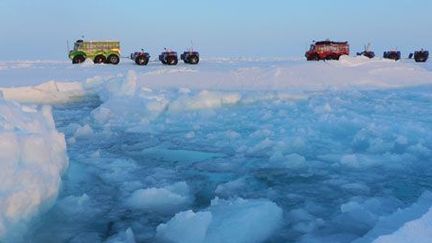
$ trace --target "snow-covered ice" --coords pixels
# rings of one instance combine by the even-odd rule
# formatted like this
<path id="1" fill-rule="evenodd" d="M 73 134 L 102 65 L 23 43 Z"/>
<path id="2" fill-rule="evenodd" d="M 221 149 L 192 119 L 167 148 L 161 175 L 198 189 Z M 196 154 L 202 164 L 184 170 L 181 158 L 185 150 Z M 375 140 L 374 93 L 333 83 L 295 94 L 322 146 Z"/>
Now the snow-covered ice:
<path id="1" fill-rule="evenodd" d="M 157 211 L 161 213 L 170 213 L 177 212 L 181 209 L 186 207 L 190 202 L 191 198 L 188 185 L 184 182 L 179 182 L 172 185 L 162 188 L 152 188 L 140 189 L 133 192 L 131 196 L 127 199 L 127 203 L 131 208 L 140 210 Z"/>
<path id="2" fill-rule="evenodd" d="M 205 59 L 197 66 L 179 65 L 175 67 L 162 66 L 153 61 L 145 68 L 126 61 L 117 66 L 84 64 L 78 65 L 55 61 L 30 61 L 0 62 L 0 137 L 1 163 L 0 208 L 4 209 L 11 198 L 15 198 L 14 207 L 0 213 L 0 240 L 44 242 L 54 241 L 85 242 L 266 242 L 402 242 L 408 238 L 420 241 L 430 236 L 431 195 L 432 121 L 432 69 L 429 63 L 415 64 L 405 60 L 395 62 L 387 60 L 343 57 L 340 61 L 312 63 L 294 59 Z"/>
<path id="3" fill-rule="evenodd" d="M 50 106 L 24 106 L 12 101 L 6 101 L 0 97 L 0 200 L 0 238 L 8 241 L 21 240 L 20 236 L 25 229 L 28 222 L 40 212 L 45 210 L 53 204 L 58 194 L 61 182 L 61 176 L 68 164 L 68 158 L 66 154 L 66 144 L 64 135 L 56 130 Z"/>
<path id="4" fill-rule="evenodd" d="M 211 206 L 203 211 L 195 213 L 191 211 L 186 211 L 178 213 L 169 221 L 165 224 L 162 224 L 157 227 L 157 238 L 173 242 L 236 242 L 240 243 L 245 242 L 260 242 L 268 238 L 278 227 L 281 223 L 282 215 L 282 211 L 275 203 L 262 200 L 250 200 L 238 199 L 230 201 L 222 200 L 218 198 L 211 201 Z"/>

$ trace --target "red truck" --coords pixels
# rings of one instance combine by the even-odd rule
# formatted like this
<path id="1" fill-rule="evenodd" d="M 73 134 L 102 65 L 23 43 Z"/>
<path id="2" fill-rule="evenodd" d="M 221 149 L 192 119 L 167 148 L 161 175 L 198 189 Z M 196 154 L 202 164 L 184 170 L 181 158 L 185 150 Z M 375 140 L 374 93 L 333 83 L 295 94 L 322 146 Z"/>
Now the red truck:
<path id="1" fill-rule="evenodd" d="M 340 56 L 345 55 L 349 55 L 349 46 L 348 42 L 336 42 L 328 40 L 324 41 L 315 42 L 310 46 L 310 50 L 306 52 L 305 56 L 308 61 L 331 60 L 339 60 Z"/>

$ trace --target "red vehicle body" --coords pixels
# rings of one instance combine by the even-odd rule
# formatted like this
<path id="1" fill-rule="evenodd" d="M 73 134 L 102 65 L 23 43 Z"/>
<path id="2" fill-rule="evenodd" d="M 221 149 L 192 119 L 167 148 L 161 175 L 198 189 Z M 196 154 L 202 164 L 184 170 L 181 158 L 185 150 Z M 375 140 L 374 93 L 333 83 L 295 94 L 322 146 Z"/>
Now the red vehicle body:
<path id="1" fill-rule="evenodd" d="M 335 42 L 327 40 L 328 41 L 322 41 L 313 43 L 310 48 L 310 50 L 306 52 L 305 57 L 306 57 L 308 61 L 331 60 L 339 60 L 340 56 L 345 55 L 349 55 L 350 49 L 349 51 L 349 46 L 348 42 Z"/>

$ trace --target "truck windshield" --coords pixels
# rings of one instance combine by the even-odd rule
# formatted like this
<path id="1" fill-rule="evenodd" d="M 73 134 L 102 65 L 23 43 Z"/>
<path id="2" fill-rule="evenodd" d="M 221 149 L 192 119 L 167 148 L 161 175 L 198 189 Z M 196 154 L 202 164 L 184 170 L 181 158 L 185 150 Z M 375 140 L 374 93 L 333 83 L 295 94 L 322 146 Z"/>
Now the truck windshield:
<path id="1" fill-rule="evenodd" d="M 315 49 L 315 45 L 311 44 L 313 45 L 310 45 L 310 49 L 311 51 Z"/>
<path id="2" fill-rule="evenodd" d="M 74 46 L 74 50 L 77 50 L 81 47 L 82 43 L 80 42 L 75 42 Z"/>

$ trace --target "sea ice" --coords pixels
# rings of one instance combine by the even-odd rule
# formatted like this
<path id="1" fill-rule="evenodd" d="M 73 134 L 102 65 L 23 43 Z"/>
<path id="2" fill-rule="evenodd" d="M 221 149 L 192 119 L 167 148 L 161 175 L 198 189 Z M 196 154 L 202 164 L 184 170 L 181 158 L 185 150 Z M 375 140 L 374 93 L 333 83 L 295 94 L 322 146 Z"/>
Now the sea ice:
<path id="1" fill-rule="evenodd" d="M 56 130 L 52 116 L 51 107 L 47 106 L 37 107 L 27 107 L 14 102 L 6 101 L 0 97 L 0 193 L 1 197 L 0 204 L 0 240 L 10 241 L 19 240 L 27 222 L 39 213 L 54 203 L 60 187 L 62 174 L 68 165 L 68 158 L 66 154 L 66 145 L 64 135 Z"/>
<path id="2" fill-rule="evenodd" d="M 282 211 L 275 203 L 265 200 L 247 200 L 243 199 L 227 200 L 223 200 L 217 198 L 211 201 L 211 206 L 204 210 L 195 213 L 191 211 L 185 211 L 177 214 L 169 221 L 165 224 L 158 225 L 157 234 L 158 238 L 176 242 L 224 242 L 261 242 L 267 238 L 280 226 L 282 218 Z"/>

